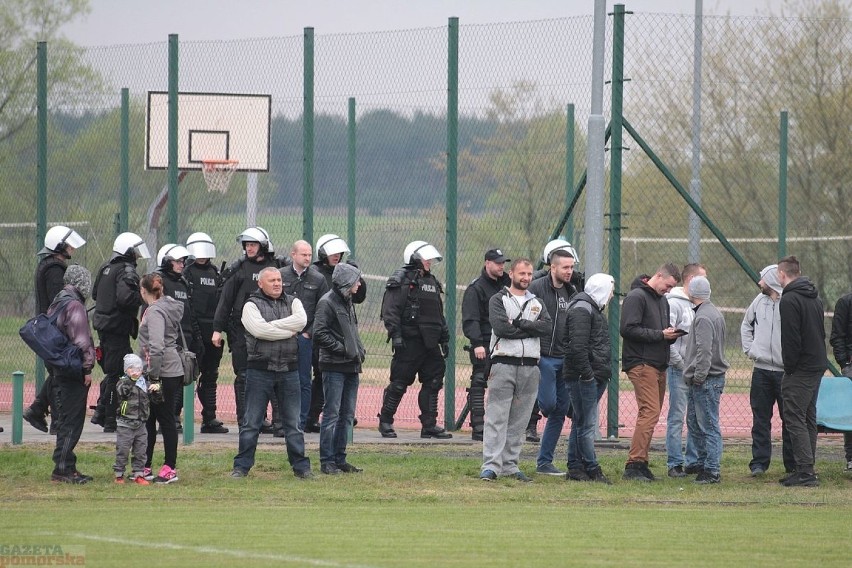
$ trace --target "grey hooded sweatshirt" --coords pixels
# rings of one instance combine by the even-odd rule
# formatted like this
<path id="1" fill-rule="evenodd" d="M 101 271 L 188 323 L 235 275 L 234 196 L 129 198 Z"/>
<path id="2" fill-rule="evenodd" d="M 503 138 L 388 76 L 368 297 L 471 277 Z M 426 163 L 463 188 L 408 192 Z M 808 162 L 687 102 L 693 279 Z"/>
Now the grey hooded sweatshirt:
<path id="1" fill-rule="evenodd" d="M 666 296 L 669 306 L 669 320 L 670 326 L 689 332 L 691 328 L 694 317 L 694 307 L 684 291 L 683 287 L 675 287 Z M 683 371 L 684 367 L 684 358 L 686 347 L 686 336 L 680 336 L 669 346 L 669 364 L 673 367 Z"/>
<path id="2" fill-rule="evenodd" d="M 781 345 L 780 296 L 783 289 L 777 279 L 777 264 L 766 266 L 760 273 L 762 279 L 765 283 L 779 294 L 779 299 L 775 300 L 762 293 L 758 294 L 747 309 L 741 324 L 740 333 L 743 352 L 753 361 L 756 368 L 770 371 L 783 372 Z"/>

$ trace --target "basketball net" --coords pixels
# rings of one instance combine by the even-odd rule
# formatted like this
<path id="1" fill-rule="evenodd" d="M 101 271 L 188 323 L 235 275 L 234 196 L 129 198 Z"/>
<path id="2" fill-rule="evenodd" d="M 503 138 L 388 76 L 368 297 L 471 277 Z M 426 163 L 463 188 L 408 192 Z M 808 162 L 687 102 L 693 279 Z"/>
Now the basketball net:
<path id="1" fill-rule="evenodd" d="M 202 172 L 209 192 L 213 192 L 226 193 L 231 179 L 238 166 L 239 162 L 235 160 L 202 160 Z"/>

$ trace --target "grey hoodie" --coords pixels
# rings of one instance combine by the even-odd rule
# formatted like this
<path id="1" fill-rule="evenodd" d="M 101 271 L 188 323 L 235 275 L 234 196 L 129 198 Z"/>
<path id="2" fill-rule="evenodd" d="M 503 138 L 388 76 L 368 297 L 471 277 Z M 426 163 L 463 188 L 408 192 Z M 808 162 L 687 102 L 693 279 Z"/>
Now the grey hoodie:
<path id="1" fill-rule="evenodd" d="M 694 307 L 684 291 L 683 287 L 674 287 L 666 296 L 669 306 L 669 322 L 672 327 L 682 329 L 688 332 L 690 331 L 694 317 Z M 669 364 L 683 372 L 684 367 L 684 357 L 686 349 L 686 336 L 682 336 L 677 338 L 675 342 L 670 345 L 669 350 Z"/>
<path id="2" fill-rule="evenodd" d="M 684 381 L 690 385 L 699 385 L 704 383 L 708 376 L 722 375 L 728 370 L 729 364 L 725 358 L 726 330 L 724 317 L 715 305 L 708 299 L 695 308 L 695 313 L 691 333 L 687 336 L 685 355 Z"/>
<path id="3" fill-rule="evenodd" d="M 139 355 L 145 364 L 145 373 L 151 381 L 161 377 L 183 377 L 183 367 L 178 353 L 179 331 L 178 327 L 182 318 L 184 307 L 183 303 L 168 296 L 164 296 L 148 306 L 144 313 L 140 324 L 138 337 Z"/>
<path id="4" fill-rule="evenodd" d="M 754 299 L 746 311 L 740 329 L 742 348 L 744 353 L 753 361 L 756 368 L 779 372 L 783 371 L 781 343 L 780 298 L 776 301 L 761 292 Z M 777 265 L 772 264 L 761 271 L 761 279 L 774 290 L 780 294 L 782 289 L 777 279 Z"/>

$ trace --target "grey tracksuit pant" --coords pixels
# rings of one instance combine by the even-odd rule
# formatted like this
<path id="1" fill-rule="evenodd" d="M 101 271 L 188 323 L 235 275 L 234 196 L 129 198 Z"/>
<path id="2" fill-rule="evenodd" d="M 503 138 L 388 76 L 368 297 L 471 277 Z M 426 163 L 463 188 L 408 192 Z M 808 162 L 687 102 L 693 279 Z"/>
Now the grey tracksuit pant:
<path id="1" fill-rule="evenodd" d="M 147 448 L 147 433 L 146 422 L 142 421 L 125 422 L 118 419 L 116 434 L 116 459 L 113 469 L 117 476 L 124 474 L 130 454 L 132 449 L 132 473 L 142 473 L 145 467 Z"/>

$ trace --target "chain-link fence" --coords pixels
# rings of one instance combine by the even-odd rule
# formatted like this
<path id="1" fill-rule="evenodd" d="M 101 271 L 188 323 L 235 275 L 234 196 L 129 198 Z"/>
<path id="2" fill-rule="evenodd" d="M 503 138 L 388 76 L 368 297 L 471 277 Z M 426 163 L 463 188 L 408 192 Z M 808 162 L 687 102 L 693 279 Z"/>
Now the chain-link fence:
<path id="1" fill-rule="evenodd" d="M 353 253 L 368 278 L 368 299 L 359 309 L 360 326 L 368 351 L 357 416 L 364 424 L 376 420 L 391 354 L 378 313 L 386 276 L 402 264 L 402 250 L 408 241 L 425 239 L 446 253 L 448 210 L 446 204 L 448 27 L 366 34 L 314 36 L 313 211 L 303 211 L 305 46 L 304 37 L 179 43 L 179 88 L 180 92 L 269 94 L 272 99 L 269 173 L 260 173 L 256 223 L 269 230 L 277 252 L 286 254 L 312 220 L 312 239 L 329 232 L 347 236 L 349 98 L 355 99 L 356 199 Z M 779 112 L 789 111 L 789 187 L 786 246 L 818 285 L 828 311 L 852 280 L 852 212 L 847 190 L 852 116 L 852 37 L 848 5 L 826 0 L 815 14 L 799 18 L 703 17 L 700 204 L 755 271 L 779 257 Z M 457 282 L 464 285 L 479 274 L 485 249 L 499 246 L 509 256 L 539 258 L 586 163 L 585 133 L 590 109 L 593 22 L 591 16 L 544 21 L 459 27 L 459 70 Z M 144 169 L 146 92 L 168 89 L 169 43 L 78 49 L 64 44 L 47 46 L 48 96 L 47 221 L 74 226 L 89 242 L 74 258 L 94 271 L 108 257 L 119 220 L 121 89 L 129 91 L 129 231 L 158 235 L 151 251 L 166 243 L 166 215 L 151 227 L 168 172 Z M 624 116 L 686 188 L 691 181 L 694 17 L 635 13 L 626 19 Z M 32 311 L 32 275 L 35 267 L 37 146 L 34 112 L 36 69 L 34 49 L 17 63 L 24 95 L 0 112 L 6 132 L 14 114 L 24 115 L 23 126 L 0 141 L 2 168 L 0 307 L 3 325 L 0 382 L 21 368 L 31 377 L 34 359 L 14 332 Z M 690 257 L 689 207 L 627 134 L 624 141 L 620 292 L 627 292 L 631 279 L 668 261 L 684 264 Z M 730 435 L 748 435 L 751 422 L 748 394 L 751 365 L 740 350 L 739 329 L 744 311 L 759 289 L 705 228 L 700 230 L 700 258 L 713 285 L 713 300 L 726 313 L 730 364 L 722 423 Z M 247 226 L 246 173 L 237 173 L 226 195 L 207 193 L 200 172 L 191 172 L 179 183 L 178 240 L 200 230 L 213 235 L 221 261 L 236 258 L 241 251 L 234 238 Z M 457 314 L 456 415 L 462 407 L 470 374 Z M 619 420 L 628 436 L 635 417 L 630 383 L 622 376 Z M 585 195 L 574 210 L 565 232 L 583 254 Z M 416 395 L 408 394 L 398 415 L 399 424 L 417 424 Z M 567 105 L 574 112 L 575 152 L 566 153 Z M 612 23 L 608 23 L 606 77 L 610 77 Z M 232 394 L 224 387 L 220 404 L 228 418 Z M 226 355 L 220 382 L 233 380 Z M 8 389 L 0 391 L 0 410 L 9 408 Z M 436 274 L 446 281 L 446 265 L 437 265 Z"/>

